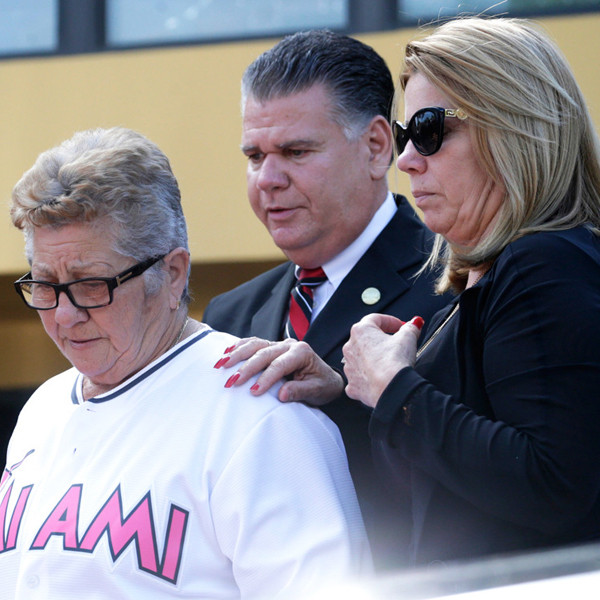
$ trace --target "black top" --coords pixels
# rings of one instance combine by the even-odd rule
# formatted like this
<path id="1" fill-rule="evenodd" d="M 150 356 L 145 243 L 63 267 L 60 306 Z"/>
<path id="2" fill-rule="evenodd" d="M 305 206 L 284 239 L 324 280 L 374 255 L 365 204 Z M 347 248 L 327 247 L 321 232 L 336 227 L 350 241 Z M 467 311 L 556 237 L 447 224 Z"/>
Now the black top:
<path id="1" fill-rule="evenodd" d="M 587 229 L 582 227 L 558 233 L 539 233 L 526 236 L 508 246 L 480 282 L 460 295 L 458 310 L 419 358 L 415 368 L 402 369 L 384 392 L 369 424 L 373 444 L 391 482 L 412 496 L 413 530 L 412 559 L 416 564 L 596 539 L 600 538 L 600 397 L 600 240 Z M 430 326 L 429 336 L 450 311 L 451 306 L 438 314 Z"/>

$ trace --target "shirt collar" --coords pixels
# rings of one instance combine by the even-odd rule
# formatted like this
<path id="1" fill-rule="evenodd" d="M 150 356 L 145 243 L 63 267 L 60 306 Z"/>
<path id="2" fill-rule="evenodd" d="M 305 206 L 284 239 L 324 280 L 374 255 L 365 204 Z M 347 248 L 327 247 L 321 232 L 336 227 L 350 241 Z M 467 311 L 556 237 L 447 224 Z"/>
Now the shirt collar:
<path id="1" fill-rule="evenodd" d="M 391 220 L 397 210 L 397 206 L 392 193 L 388 191 L 386 198 L 374 215 L 369 223 L 357 239 L 331 260 L 321 266 L 335 290 L 342 281 L 366 252 L 375 240 Z"/>

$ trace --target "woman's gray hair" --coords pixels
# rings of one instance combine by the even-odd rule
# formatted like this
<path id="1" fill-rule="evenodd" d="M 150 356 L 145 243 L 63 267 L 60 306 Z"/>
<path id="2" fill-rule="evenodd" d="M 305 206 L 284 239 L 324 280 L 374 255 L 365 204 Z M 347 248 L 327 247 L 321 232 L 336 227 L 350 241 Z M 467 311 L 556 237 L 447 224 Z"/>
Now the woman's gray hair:
<path id="1" fill-rule="evenodd" d="M 403 89 L 412 73 L 420 73 L 447 96 L 454 106 L 467 112 L 472 131 L 474 150 L 489 176 L 506 189 L 506 199 L 489 234 L 467 253 L 448 245 L 439 236 L 429 266 L 441 261 L 446 269 L 438 284 L 438 291 L 464 288 L 468 268 L 490 264 L 509 243 L 522 236 L 533 232 L 565 229 L 586 224 L 598 231 L 600 227 L 600 150 L 593 123 L 581 91 L 565 58 L 552 41 L 529 22 L 516 19 L 470 17 L 447 22 L 423 40 L 409 43 L 405 53 L 406 68 L 400 79 Z"/>
<path id="2" fill-rule="evenodd" d="M 98 129 L 79 132 L 58 146 L 42 153 L 13 189 L 11 211 L 12 223 L 24 232 L 27 258 L 31 263 L 32 253 L 32 232 L 38 227 L 59 227 L 74 223 L 87 223 L 104 227 L 114 250 L 137 261 L 166 254 L 178 247 L 188 248 L 187 228 L 182 210 L 179 186 L 166 156 L 155 144 L 142 135 L 129 129 L 117 127 L 108 129 Z M 164 275 L 159 262 L 146 273 L 147 293 L 154 293 L 162 283 Z M 189 303 L 187 284 L 181 300 Z"/>

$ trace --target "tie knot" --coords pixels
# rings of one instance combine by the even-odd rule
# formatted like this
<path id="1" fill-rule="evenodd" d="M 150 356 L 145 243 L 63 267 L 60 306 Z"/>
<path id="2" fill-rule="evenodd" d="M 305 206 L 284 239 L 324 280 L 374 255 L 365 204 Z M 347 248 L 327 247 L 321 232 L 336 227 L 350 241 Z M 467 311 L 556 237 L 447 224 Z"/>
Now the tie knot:
<path id="1" fill-rule="evenodd" d="M 322 268 L 318 267 L 313 269 L 304 269 L 296 267 L 295 273 L 297 278 L 297 284 L 292 288 L 290 298 L 289 313 L 285 328 L 285 336 L 297 339 L 302 340 L 307 332 L 312 319 L 313 307 L 313 293 L 316 287 L 325 282 L 327 278 Z"/>
<path id="2" fill-rule="evenodd" d="M 306 269 L 302 268 L 298 270 L 297 276 L 299 284 L 305 286 L 311 286 L 311 287 L 319 285 L 327 280 L 327 276 L 321 267 L 310 269 Z"/>

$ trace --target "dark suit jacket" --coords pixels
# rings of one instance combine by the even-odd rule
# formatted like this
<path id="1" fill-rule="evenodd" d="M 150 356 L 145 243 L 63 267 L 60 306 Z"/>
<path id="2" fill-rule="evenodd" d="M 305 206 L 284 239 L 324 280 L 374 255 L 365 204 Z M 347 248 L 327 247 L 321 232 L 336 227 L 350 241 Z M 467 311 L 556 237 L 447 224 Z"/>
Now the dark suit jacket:
<path id="1" fill-rule="evenodd" d="M 424 274 L 415 279 L 415 275 L 429 254 L 433 237 L 404 197 L 396 197 L 398 208 L 397 213 L 344 280 L 312 324 L 304 340 L 331 366 L 341 370 L 342 346 L 348 340 L 350 327 L 365 315 L 374 312 L 391 314 L 405 320 L 419 314 L 426 320 L 450 299 L 433 293 L 433 274 Z M 376 564 L 379 568 L 394 567 L 402 564 L 406 557 L 408 523 L 399 498 L 392 499 L 377 479 L 371 455 L 368 425 L 371 411 L 359 402 L 351 400 L 344 395 L 323 409 L 339 427 L 347 450 L 350 467 L 372 547 Z M 212 300 L 205 311 L 204 321 L 214 328 L 242 337 L 256 336 L 272 340 L 281 340 L 284 322 L 287 315 L 290 291 L 295 282 L 294 264 L 287 262 Z M 366 305 L 360 295 L 368 287 L 378 288 L 382 297 L 376 304 Z"/>
<path id="2" fill-rule="evenodd" d="M 412 557 L 416 563 L 479 557 L 483 555 L 600 539 L 600 400 L 600 239 L 582 227 L 561 232 L 529 234 L 509 245 L 478 284 L 462 293 L 458 300 L 459 309 L 420 356 L 415 367 L 402 369 L 383 393 L 372 417 L 371 432 L 390 480 L 400 487 L 410 480 L 414 523 Z M 449 313 L 449 306 L 432 320 L 430 335 Z"/>

